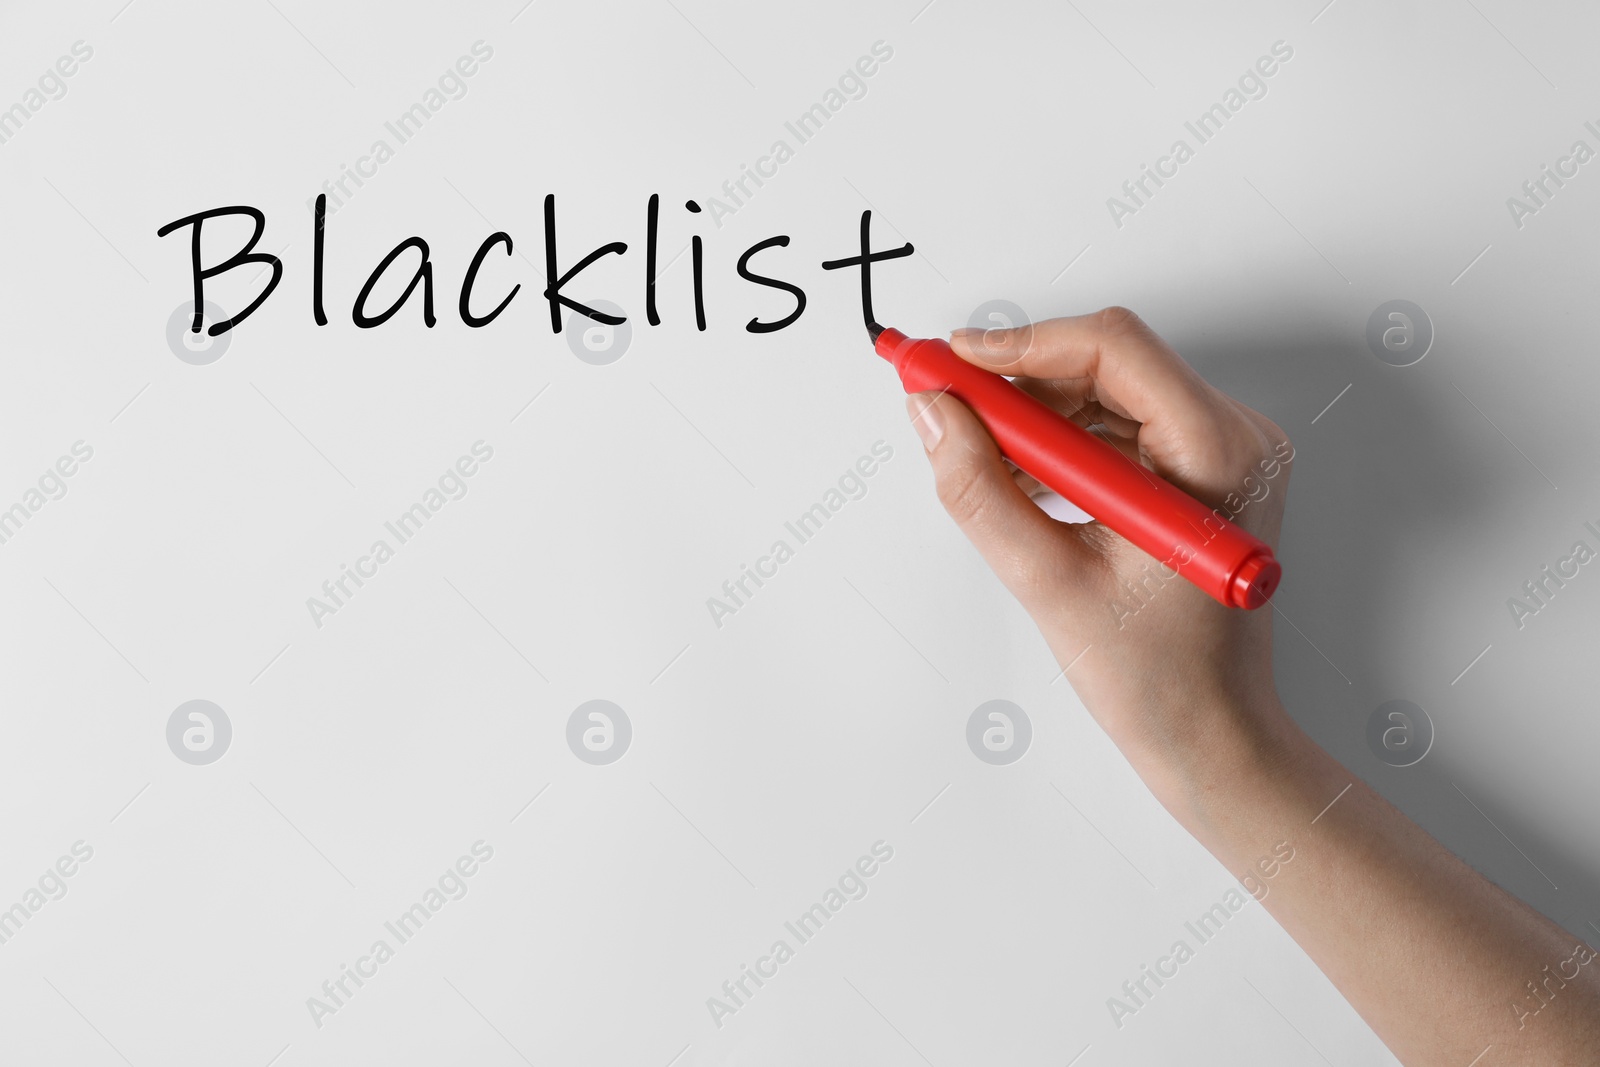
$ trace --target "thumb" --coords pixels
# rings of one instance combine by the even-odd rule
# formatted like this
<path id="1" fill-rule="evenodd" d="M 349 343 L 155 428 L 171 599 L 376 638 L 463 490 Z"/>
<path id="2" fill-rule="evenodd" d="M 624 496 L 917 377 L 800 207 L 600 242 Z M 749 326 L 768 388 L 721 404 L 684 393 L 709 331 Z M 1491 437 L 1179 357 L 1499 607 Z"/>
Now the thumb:
<path id="1" fill-rule="evenodd" d="M 922 392 L 907 397 L 907 410 L 931 463 L 939 499 L 947 511 L 1004 584 L 1037 621 L 1055 615 L 1091 589 L 1106 571 L 1096 549 L 1081 537 L 1077 528 L 1050 518 L 1021 490 L 991 437 L 971 410 L 946 392 Z"/>

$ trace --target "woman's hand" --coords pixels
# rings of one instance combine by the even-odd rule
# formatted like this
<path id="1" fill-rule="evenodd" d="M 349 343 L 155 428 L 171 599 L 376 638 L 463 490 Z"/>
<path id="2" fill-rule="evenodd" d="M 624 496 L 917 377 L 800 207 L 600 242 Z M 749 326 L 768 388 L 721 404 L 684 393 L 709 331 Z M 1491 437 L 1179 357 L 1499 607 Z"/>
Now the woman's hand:
<path id="1" fill-rule="evenodd" d="M 1028 498 L 1029 481 L 1006 465 L 978 418 L 951 395 L 915 394 L 907 404 L 931 461 L 943 505 L 1034 619 L 1085 704 L 1166 808 L 1246 886 L 1272 878 L 1260 900 L 1405 1064 L 1600 1064 L 1600 960 L 1591 947 L 1478 875 L 1308 738 L 1282 709 L 1271 677 L 1272 608 L 1244 611 L 1223 606 L 1100 524 L 1053 521 Z M 957 332 L 951 343 L 960 357 L 1001 373 L 1157 473 L 1271 544 L 1277 540 L 1293 451 L 1279 426 L 1208 385 L 1131 311 L 1115 308 L 1008 330 Z"/>
<path id="2" fill-rule="evenodd" d="M 1248 612 L 1224 606 L 1100 523 L 1062 523 L 1047 516 L 1027 495 L 1038 484 L 1008 466 L 976 416 L 953 396 L 925 393 L 908 397 L 908 410 L 929 454 L 942 504 L 1033 618 L 1089 711 L 1133 760 L 1202 745 L 1219 715 L 1236 717 L 1259 741 L 1270 745 L 1283 724 L 1271 676 L 1271 607 Z M 1112 309 L 1005 330 L 961 330 L 950 339 L 955 352 L 970 363 L 1014 377 L 1017 385 L 1148 468 L 1272 545 L 1278 537 L 1293 448 L 1278 425 L 1209 385 L 1131 311 Z"/>

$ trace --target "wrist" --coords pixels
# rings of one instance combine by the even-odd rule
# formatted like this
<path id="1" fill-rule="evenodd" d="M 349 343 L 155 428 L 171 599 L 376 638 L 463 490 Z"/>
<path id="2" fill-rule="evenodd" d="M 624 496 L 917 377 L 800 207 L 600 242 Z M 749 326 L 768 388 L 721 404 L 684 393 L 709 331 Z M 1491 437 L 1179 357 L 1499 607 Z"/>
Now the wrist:
<path id="1" fill-rule="evenodd" d="M 1145 718 L 1138 728 L 1108 731 L 1137 773 L 1173 816 L 1193 831 L 1216 822 L 1221 811 L 1234 809 L 1260 796 L 1263 786 L 1304 769 L 1320 750 L 1290 718 L 1274 693 L 1262 701 L 1245 701 L 1233 696 L 1195 699 L 1169 714 Z"/>

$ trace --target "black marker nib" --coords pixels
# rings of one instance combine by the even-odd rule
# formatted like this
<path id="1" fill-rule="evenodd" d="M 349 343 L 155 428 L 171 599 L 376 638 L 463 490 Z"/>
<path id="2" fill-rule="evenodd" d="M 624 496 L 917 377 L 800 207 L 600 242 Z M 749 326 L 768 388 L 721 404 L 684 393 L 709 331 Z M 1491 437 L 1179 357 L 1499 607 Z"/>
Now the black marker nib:
<path id="1" fill-rule="evenodd" d="M 869 322 L 867 325 L 867 330 L 874 345 L 886 328 L 875 322 Z"/>

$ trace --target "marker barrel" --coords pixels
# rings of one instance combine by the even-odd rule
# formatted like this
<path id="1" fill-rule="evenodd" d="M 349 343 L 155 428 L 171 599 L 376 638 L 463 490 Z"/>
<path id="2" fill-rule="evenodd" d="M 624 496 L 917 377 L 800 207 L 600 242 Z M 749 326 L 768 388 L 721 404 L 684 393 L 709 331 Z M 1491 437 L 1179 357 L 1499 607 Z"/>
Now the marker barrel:
<path id="1" fill-rule="evenodd" d="M 976 413 L 1005 456 L 1024 471 L 1225 605 L 1251 610 L 1265 604 L 1277 587 L 1282 569 L 1267 544 L 1013 385 L 1004 377 L 963 360 L 941 339 L 910 339 L 898 330 L 884 329 L 875 342 L 876 351 L 895 366 L 907 392 L 948 391 Z"/>

